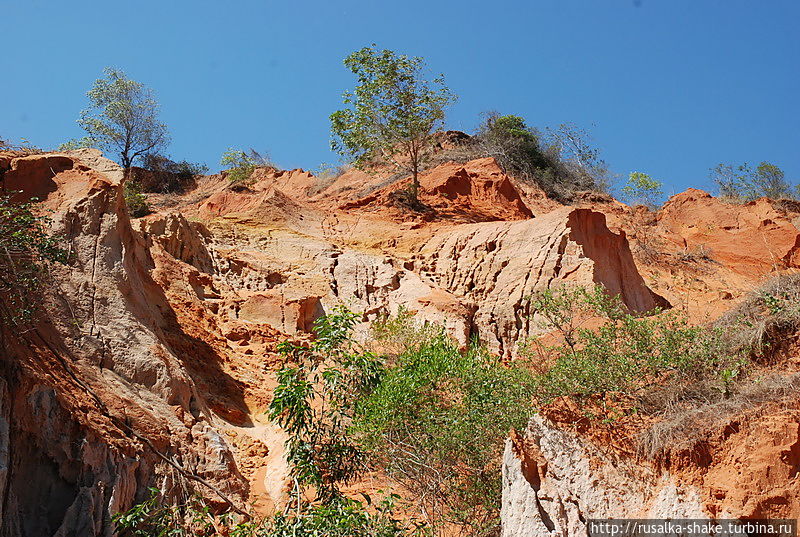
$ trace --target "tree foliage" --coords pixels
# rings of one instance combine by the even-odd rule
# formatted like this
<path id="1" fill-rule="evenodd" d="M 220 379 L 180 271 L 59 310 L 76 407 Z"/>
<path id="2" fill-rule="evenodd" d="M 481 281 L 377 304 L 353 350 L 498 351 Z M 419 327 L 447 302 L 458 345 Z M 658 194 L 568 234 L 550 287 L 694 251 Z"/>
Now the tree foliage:
<path id="1" fill-rule="evenodd" d="M 268 157 L 252 149 L 245 151 L 233 148 L 229 148 L 222 156 L 220 163 L 228 168 L 227 173 L 228 180 L 233 184 L 246 187 L 250 185 L 252 181 L 252 175 L 256 168 L 268 166 L 272 166 Z"/>
<path id="2" fill-rule="evenodd" d="M 720 164 L 711 170 L 711 178 L 718 185 L 720 196 L 739 201 L 751 201 L 761 197 L 767 197 L 772 199 L 791 198 L 796 197 L 796 193 L 793 189 L 791 183 L 786 180 L 784 172 L 776 165 L 766 162 L 762 162 L 754 169 L 746 163 L 737 166 L 728 164 Z"/>
<path id="3" fill-rule="evenodd" d="M 88 139 L 80 143 L 94 146 L 117 153 L 124 168 L 129 169 L 135 160 L 149 153 L 156 152 L 167 145 L 169 138 L 166 125 L 160 122 L 158 118 L 159 107 L 151 90 L 140 83 L 127 78 L 124 72 L 110 67 L 104 70 L 105 77 L 96 80 L 87 94 L 90 104 L 89 108 L 82 111 L 78 124 L 88 133 Z"/>
<path id="4" fill-rule="evenodd" d="M 433 143 L 433 133 L 444 125 L 445 108 L 457 98 L 446 86 L 442 74 L 430 81 L 424 77 L 425 62 L 422 58 L 399 55 L 390 50 L 376 51 L 375 45 L 352 52 L 343 63 L 357 78 L 358 83 L 354 91 L 343 93 L 345 107 L 330 116 L 332 128 L 332 150 L 353 158 L 356 166 L 362 168 L 376 162 L 388 162 L 412 174 L 411 198 L 415 202 L 419 183 L 418 177 L 424 162 L 429 158 Z"/>
<path id="5" fill-rule="evenodd" d="M 476 345 L 464 352 L 440 329 L 434 333 L 427 327 L 422 327 L 422 337 L 412 337 L 401 316 L 392 321 L 378 327 L 383 336 L 409 343 L 382 376 L 376 387 L 359 401 L 352 432 L 367 451 L 372 465 L 381 469 L 411 492 L 412 501 L 423 513 L 430 527 L 441 529 L 448 524 L 458 524 L 466 535 L 492 535 L 498 530 L 501 493 L 500 459 L 504 441 L 511 428 L 524 428 L 532 412 L 532 376 L 522 368 L 505 366 Z"/>
<path id="6" fill-rule="evenodd" d="M 309 346 L 301 346 L 288 342 L 282 343 L 279 348 L 288 362 L 278 373 L 278 382 L 269 411 L 270 417 L 278 422 L 289 437 L 286 444 L 288 461 L 299 486 L 314 488 L 319 499 L 325 501 L 340 495 L 339 486 L 353 480 L 364 468 L 364 454 L 346 433 L 351 422 L 354 402 L 374 386 L 379 378 L 382 366 L 378 357 L 360 348 L 351 337 L 357 319 L 356 315 L 340 307 L 335 312 L 319 319 L 315 325 L 316 340 Z"/>
<path id="7" fill-rule="evenodd" d="M 639 203 L 651 208 L 657 206 L 660 199 L 663 195 L 662 187 L 663 183 L 642 172 L 634 172 L 630 173 L 626 183 L 622 190 L 623 193 L 628 200 L 633 203 Z"/>
<path id="8" fill-rule="evenodd" d="M 72 139 L 65 142 L 59 145 L 57 149 L 59 151 L 72 151 L 80 149 L 89 148 L 94 148 L 96 144 L 95 140 L 88 136 L 77 139 Z"/>
<path id="9" fill-rule="evenodd" d="M 571 287 L 544 290 L 532 297 L 531 308 L 541 327 L 560 335 L 554 345 L 538 338 L 531 341 L 526 351 L 538 363 L 546 363 L 546 370 L 536 380 L 536 392 L 542 403 L 561 396 L 583 397 L 613 393 L 636 397 L 641 396 L 654 386 L 669 384 L 677 388 L 689 386 L 701 379 L 718 386 L 720 391 L 727 393 L 729 382 L 738 375 L 742 357 L 726 353 L 721 330 L 690 325 L 685 316 L 674 310 L 649 316 L 636 316 L 630 313 L 618 297 L 609 295 L 601 285 L 593 288 Z"/>

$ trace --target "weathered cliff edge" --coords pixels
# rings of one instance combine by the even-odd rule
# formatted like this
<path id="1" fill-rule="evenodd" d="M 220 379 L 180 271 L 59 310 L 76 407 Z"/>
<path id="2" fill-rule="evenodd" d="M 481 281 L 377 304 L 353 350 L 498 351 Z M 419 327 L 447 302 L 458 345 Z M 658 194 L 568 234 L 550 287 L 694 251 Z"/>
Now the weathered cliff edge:
<path id="1" fill-rule="evenodd" d="M 223 180 L 216 192 L 182 208 L 206 222 L 191 221 L 175 210 L 131 222 L 122 199 L 122 170 L 99 154 L 88 150 L 66 154 L 2 155 L 3 187 L 26 199 L 36 196 L 51 215 L 54 232 L 62 235 L 72 258 L 67 266 L 53 265 L 33 328 L 22 332 L 4 326 L 0 414 L 0 497 L 3 535 L 110 535 L 111 514 L 145 498 L 147 487 L 155 485 L 179 495 L 189 482 L 210 499 L 242 506 L 253 500 L 267 507 L 280 503 L 287 470 L 281 464 L 281 438 L 263 418 L 273 376 L 276 342 L 289 337 L 308 337 L 315 319 L 340 303 L 363 314 L 363 324 L 404 307 L 426 320 L 445 325 L 462 343 L 477 335 L 497 354 L 512 355 L 518 342 L 538 330 L 528 319 L 525 297 L 558 282 L 602 283 L 635 311 L 645 311 L 664 302 L 647 288 L 637 271 L 624 234 L 610 232 L 603 214 L 587 209 L 564 208 L 534 219 L 510 181 L 492 161 L 443 166 L 424 179 L 425 196 L 443 212 L 457 207 L 460 215 L 478 223 L 453 225 L 448 211 L 443 222 L 420 230 L 356 214 L 356 208 L 332 212 L 292 191 L 310 176 L 297 172 L 272 172 L 246 192 L 233 192 Z M 378 236 L 378 247 L 364 244 Z M 391 247 L 405 240 L 404 250 Z"/>
<path id="2" fill-rule="evenodd" d="M 754 407 L 721 420 L 710 420 L 700 427 L 700 437 L 693 439 L 681 438 L 665 448 L 666 455 L 653 460 L 631 453 L 621 453 L 613 443 L 625 441 L 617 437 L 602 445 L 556 425 L 540 415 L 534 416 L 524 434 L 513 434 L 506 444 L 503 461 L 502 537 L 585 536 L 587 520 L 594 518 L 677 519 L 684 518 L 708 519 L 795 518 L 800 511 L 800 436 L 799 413 L 796 404 L 768 405 L 764 408 Z"/>
<path id="3" fill-rule="evenodd" d="M 118 167 L 95 152 L 85 151 L 75 156 L 53 154 L 4 159 L 4 188 L 23 191 L 22 197 L 38 197 L 52 216 L 53 231 L 64 236 L 71 259 L 69 266 L 53 266 L 44 296 L 36 299 L 40 309 L 30 330 L 3 325 L 0 396 L 0 532 L 3 536 L 112 535 L 110 515 L 125 507 L 155 484 L 175 491 L 192 473 L 241 502 L 246 489 L 225 438 L 219 433 L 204 394 L 199 393 L 188 362 L 200 359 L 214 361 L 202 342 L 187 336 L 176 322 L 174 312 L 149 273 L 154 264 L 142 236 L 133 232 L 119 188 L 122 175 Z"/>
<path id="4" fill-rule="evenodd" d="M 422 197 L 432 210 L 420 216 L 382 203 L 392 203 L 390 187 L 372 189 L 369 177 L 344 176 L 313 197 L 317 179 L 305 172 L 259 171 L 260 180 L 245 191 L 234 191 L 222 176 L 208 178 L 166 210 L 131 223 L 123 203 L 120 169 L 93 151 L 25 156 L 0 154 L 4 188 L 42 199 L 72 256 L 68 266 L 53 266 L 34 328 L 25 331 L 3 326 L 0 366 L 0 535 L 111 535 L 110 515 L 144 498 L 151 484 L 180 495 L 190 481 L 213 501 L 243 506 L 252 502 L 265 513 L 281 502 L 286 478 L 280 435 L 264 416 L 277 365 L 276 342 L 309 337 L 314 320 L 340 303 L 362 314 L 363 325 L 403 306 L 421 319 L 443 324 L 462 344 L 477 336 L 496 354 L 513 358 L 518 343 L 539 330 L 527 307 L 527 295 L 560 283 L 602 284 L 638 313 L 670 304 L 649 288 L 655 281 L 668 300 L 681 299 L 687 289 L 698 296 L 730 296 L 771 270 L 797 266 L 796 213 L 776 210 L 767 202 L 724 208 L 732 222 L 724 227 L 680 225 L 694 203 L 706 207 L 704 221 L 712 221 L 719 202 L 693 191 L 666 207 L 656 228 L 676 250 L 705 245 L 724 262 L 758 269 L 735 271 L 737 280 L 723 272 L 711 289 L 693 273 L 678 262 L 643 279 L 631 253 L 619 206 L 553 207 L 532 190 L 523 196 L 491 159 L 441 165 L 422 178 Z M 665 469 L 643 461 L 609 455 L 586 440 L 545 424 L 532 425 L 529 435 L 544 461 L 538 482 L 530 472 L 529 457 L 506 454 L 505 532 L 580 529 L 581 517 L 622 505 L 618 513 L 648 512 L 655 504 L 692 513 L 776 512 L 769 502 L 797 511 L 795 489 L 770 493 L 782 478 L 795 487 L 795 458 L 796 422 L 788 419 L 743 437 L 720 433 L 718 443 L 729 437 L 766 442 L 760 471 L 780 476 L 755 486 L 767 493 L 757 498 L 743 479 L 725 482 L 724 501 L 708 503 L 723 490 L 704 477 L 742 471 L 752 452 L 745 444 L 720 444 L 718 470 L 702 473 L 690 455 Z M 756 263 L 761 243 L 781 261 Z M 353 180 L 362 181 L 363 197 L 347 198 Z M 737 511 L 736 501 L 767 506 Z M 617 501 L 605 501 L 588 484 Z M 748 251 L 735 251 L 745 237 Z"/>

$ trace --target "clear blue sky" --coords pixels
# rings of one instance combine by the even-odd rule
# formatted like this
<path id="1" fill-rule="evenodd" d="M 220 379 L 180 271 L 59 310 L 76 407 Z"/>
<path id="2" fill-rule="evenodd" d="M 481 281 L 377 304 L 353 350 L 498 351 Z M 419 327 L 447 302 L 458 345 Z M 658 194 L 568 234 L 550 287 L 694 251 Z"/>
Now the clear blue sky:
<path id="1" fill-rule="evenodd" d="M 50 148 L 82 134 L 74 121 L 86 103 L 85 93 L 104 66 L 113 65 L 155 90 L 174 141 L 168 151 L 174 158 L 201 161 L 218 170 L 219 155 L 230 146 L 265 150 L 282 166 L 312 169 L 337 158 L 330 152 L 328 115 L 339 106 L 342 91 L 353 85 L 352 75 L 341 65 L 346 54 L 369 43 L 425 58 L 433 71 L 442 72 L 461 100 L 449 111 L 449 128 L 472 131 L 484 110 L 521 115 L 536 127 L 571 122 L 589 128 L 614 172 L 644 171 L 665 182 L 667 194 L 692 186 L 708 186 L 707 169 L 719 162 L 770 161 L 785 169 L 787 178 L 800 181 L 800 0 L 554 0 L 484 1 L 408 0 L 397 2 L 343 0 L 161 1 L 112 2 L 0 0 L 3 69 L 0 78 L 0 135 Z"/>

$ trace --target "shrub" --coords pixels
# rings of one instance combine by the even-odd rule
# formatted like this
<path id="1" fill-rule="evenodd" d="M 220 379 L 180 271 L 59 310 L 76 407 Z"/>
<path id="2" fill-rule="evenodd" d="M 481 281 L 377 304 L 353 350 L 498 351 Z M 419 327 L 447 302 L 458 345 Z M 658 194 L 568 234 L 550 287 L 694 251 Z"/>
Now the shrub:
<path id="1" fill-rule="evenodd" d="M 800 374 L 774 367 L 770 370 L 761 369 L 757 375 L 751 375 L 752 381 L 730 385 L 730 397 L 698 399 L 694 404 L 673 411 L 640 435 L 639 450 L 642 455 L 655 459 L 663 458 L 667 453 L 676 451 L 697 452 L 696 447 L 714 432 L 730 426 L 731 420 L 743 413 L 750 412 L 758 416 L 762 404 L 783 401 L 790 405 L 800 383 Z M 773 366 L 794 343 L 794 337 L 800 329 L 800 274 L 777 275 L 748 294 L 738 306 L 724 315 L 713 324 L 714 329 L 725 334 L 720 355 L 749 357 L 755 364 L 768 363 Z M 735 369 L 730 369 L 727 376 L 733 375 Z M 791 360 L 792 353 L 785 356 Z"/>
<path id="2" fill-rule="evenodd" d="M 148 181 L 142 181 L 142 187 L 144 191 L 165 193 L 172 192 L 180 192 L 193 182 L 194 178 L 208 173 L 208 167 L 201 163 L 193 163 L 185 160 L 181 161 L 174 161 L 165 156 L 157 154 L 147 154 L 144 160 L 144 168 L 153 173 Z"/>
<path id="3" fill-rule="evenodd" d="M 57 151 L 71 151 L 86 148 L 93 148 L 97 146 L 97 144 L 95 140 L 88 136 L 86 136 L 79 139 L 72 139 L 59 145 Z"/>
<path id="4" fill-rule="evenodd" d="M 230 182 L 235 185 L 246 187 L 252 183 L 252 173 L 259 167 L 274 167 L 270 162 L 267 156 L 261 154 L 252 149 L 247 152 L 231 148 L 222 155 L 221 164 L 228 167 L 227 176 Z"/>
<path id="5" fill-rule="evenodd" d="M 729 352 L 746 353 L 757 359 L 763 358 L 772 353 L 786 343 L 789 336 L 800 329 L 800 274 L 786 274 L 777 276 L 768 280 L 752 292 L 734 309 L 723 315 L 715 324 L 728 334 L 727 341 Z"/>
<path id="6" fill-rule="evenodd" d="M 778 166 L 762 161 L 754 170 L 747 163 L 737 166 L 726 164 L 720 164 L 711 170 L 711 178 L 718 185 L 720 196 L 735 201 L 743 202 L 755 200 L 760 197 L 766 197 L 774 199 L 794 198 L 796 193 L 789 182 L 785 180 L 784 172 Z"/>
<path id="7" fill-rule="evenodd" d="M 642 204 L 649 208 L 653 208 L 658 205 L 658 201 L 663 195 L 662 187 L 663 183 L 654 179 L 647 174 L 640 172 L 631 172 L 627 180 L 626 185 L 622 188 L 622 192 L 630 202 Z"/>
<path id="8" fill-rule="evenodd" d="M 440 335 L 441 328 L 430 323 L 421 323 L 416 320 L 415 315 L 404 307 L 400 306 L 396 315 L 385 315 L 378 318 L 371 326 L 371 334 L 374 344 L 380 348 L 381 352 L 395 357 L 405 352 L 409 352 L 417 348 L 421 345 L 434 339 Z"/>
<path id="9" fill-rule="evenodd" d="M 508 115 L 502 116 L 496 113 L 489 113 L 478 131 L 476 136 L 487 152 L 492 154 L 505 169 L 527 176 L 533 176 L 537 170 L 548 168 L 550 164 L 540 148 L 539 135 L 535 129 L 529 127 L 521 116 Z"/>
<path id="10" fill-rule="evenodd" d="M 130 179 L 125 181 L 123 192 L 126 205 L 129 213 L 132 217 L 137 218 L 148 215 L 151 211 L 145 195 L 142 192 L 141 186 L 138 181 Z"/>
<path id="11" fill-rule="evenodd" d="M 500 458 L 504 441 L 510 429 L 524 427 L 531 413 L 531 375 L 525 370 L 504 366 L 475 345 L 464 353 L 441 331 L 429 340 L 420 338 L 385 371 L 375 389 L 358 402 L 352 432 L 368 452 L 372 464 L 381 469 L 411 492 L 413 500 L 423 512 L 431 526 L 439 528 L 449 523 L 457 523 L 468 535 L 489 535 L 497 531 L 501 491 Z"/>
<path id="12" fill-rule="evenodd" d="M 674 310 L 663 312 L 654 311 L 651 317 L 637 317 L 628 312 L 618 296 L 610 296 L 600 285 L 590 289 L 565 287 L 538 292 L 532 299 L 531 308 L 542 327 L 556 331 L 560 336 L 555 344 L 549 345 L 537 339 L 531 342 L 525 351 L 545 360 L 546 370 L 536 378 L 537 394 L 543 404 L 561 396 L 584 397 L 614 393 L 641 399 L 660 384 L 668 385 L 678 399 L 701 379 L 725 395 L 729 394 L 732 381 L 739 375 L 743 361 L 739 353 L 729 353 L 724 345 L 723 332 L 717 328 L 690 325 L 685 317 Z M 596 328 L 586 328 L 586 323 L 593 320 L 601 324 Z"/>
<path id="13" fill-rule="evenodd" d="M 49 219 L 45 216 L 38 214 L 35 205 L 35 199 L 25 203 L 13 202 L 13 193 L 0 193 L 0 321 L 15 324 L 20 324 L 30 320 L 34 313 L 32 298 L 41 287 L 48 262 L 67 263 L 67 252 L 60 246 L 61 238 L 50 234 L 48 228 Z"/>
<path id="14" fill-rule="evenodd" d="M 523 117 L 512 115 L 500 115 L 495 112 L 489 112 L 474 137 L 458 144 L 455 148 L 444 150 L 437 160 L 441 162 L 448 160 L 467 161 L 475 158 L 494 157 L 505 171 L 521 180 L 537 184 L 551 198 L 564 202 L 573 201 L 578 193 L 588 191 L 603 192 L 607 190 L 609 182 L 609 173 L 604 161 L 599 156 L 599 150 L 592 146 L 587 132 L 571 124 L 562 124 L 556 129 L 549 129 L 543 134 L 528 125 Z"/>
<path id="15" fill-rule="evenodd" d="M 227 513 L 218 514 L 199 496 L 182 503 L 173 503 L 163 496 L 158 489 L 151 489 L 149 498 L 126 511 L 113 516 L 118 535 L 136 537 L 166 536 L 185 537 L 204 535 L 227 535 L 239 537 L 397 537 L 411 534 L 410 530 L 393 516 L 393 503 L 397 496 L 390 496 L 373 507 L 368 496 L 367 503 L 340 497 L 328 503 L 317 505 L 306 505 L 301 509 L 277 514 L 272 517 L 245 520 L 241 517 Z"/>

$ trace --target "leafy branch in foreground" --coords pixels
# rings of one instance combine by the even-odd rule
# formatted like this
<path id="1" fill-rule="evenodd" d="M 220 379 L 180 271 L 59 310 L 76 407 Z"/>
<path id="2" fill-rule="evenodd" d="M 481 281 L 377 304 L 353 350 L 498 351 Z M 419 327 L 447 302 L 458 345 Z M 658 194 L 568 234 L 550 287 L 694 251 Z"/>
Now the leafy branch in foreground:
<path id="1" fill-rule="evenodd" d="M 308 348 L 284 341 L 279 348 L 289 362 L 278 373 L 278 382 L 268 414 L 290 435 L 286 443 L 288 461 L 298 486 L 315 488 L 318 500 L 327 501 L 340 495 L 339 486 L 355 479 L 365 468 L 364 454 L 348 435 L 355 401 L 373 388 L 379 380 L 383 366 L 379 357 L 358 347 L 351 337 L 358 316 L 340 306 L 333 313 L 319 319 L 315 324 L 316 339 Z M 296 501 L 300 502 L 300 491 L 296 490 Z"/>
<path id="2" fill-rule="evenodd" d="M 41 287 L 48 262 L 67 263 L 67 253 L 60 245 L 60 237 L 50 234 L 48 228 L 49 220 L 47 216 L 38 214 L 34 199 L 28 202 L 15 202 L 13 198 L 15 193 L 0 193 L 0 298 L 0 316 L 2 320 L 18 324 L 30 320 L 34 312 L 32 308 L 32 298 Z"/>

